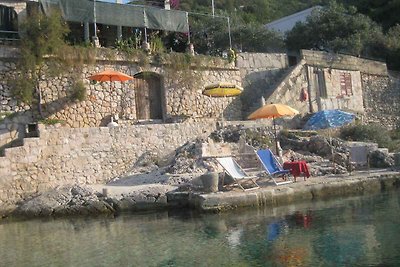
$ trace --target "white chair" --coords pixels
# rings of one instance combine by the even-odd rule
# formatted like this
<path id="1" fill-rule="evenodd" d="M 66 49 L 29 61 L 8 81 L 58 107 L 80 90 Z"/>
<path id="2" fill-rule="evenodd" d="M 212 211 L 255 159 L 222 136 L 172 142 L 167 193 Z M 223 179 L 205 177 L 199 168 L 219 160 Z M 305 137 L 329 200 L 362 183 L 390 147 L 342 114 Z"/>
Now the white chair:
<path id="1" fill-rule="evenodd" d="M 226 173 L 234 179 L 236 183 L 243 191 L 256 189 L 260 187 L 259 186 L 254 179 L 258 177 L 256 176 L 250 176 L 246 174 L 246 173 L 232 157 L 219 157 L 221 158 L 216 158 L 217 162 L 224 168 L 225 172 Z M 250 188 L 246 189 L 240 184 L 239 180 L 248 180 L 252 181 L 255 186 Z"/>
<path id="2" fill-rule="evenodd" d="M 364 145 L 365 146 L 356 146 L 350 147 L 349 161 L 350 167 L 350 173 L 352 172 L 353 168 L 355 169 L 366 168 L 369 172 L 369 151 L 368 147 Z"/>

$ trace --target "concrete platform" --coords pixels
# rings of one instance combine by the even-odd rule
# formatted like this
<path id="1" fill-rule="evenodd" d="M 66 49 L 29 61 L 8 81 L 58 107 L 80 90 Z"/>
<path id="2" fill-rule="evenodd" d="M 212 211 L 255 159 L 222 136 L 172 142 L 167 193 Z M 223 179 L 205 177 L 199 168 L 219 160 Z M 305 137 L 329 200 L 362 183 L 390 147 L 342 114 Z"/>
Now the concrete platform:
<path id="1" fill-rule="evenodd" d="M 388 170 L 371 170 L 367 171 L 354 172 L 352 176 L 346 175 L 341 175 L 317 177 L 311 177 L 305 181 L 301 178 L 295 183 L 277 186 L 273 184 L 264 178 L 258 182 L 261 188 L 250 191 L 243 191 L 239 189 L 235 189 L 231 191 L 205 194 L 199 193 L 194 193 L 184 194 L 181 192 L 169 194 L 168 199 L 169 204 L 173 204 L 174 200 L 178 204 L 183 204 L 186 200 L 189 206 L 200 211 L 209 211 L 213 212 L 234 209 L 241 207 L 250 207 L 273 206 L 285 205 L 296 202 L 307 201 L 337 197 L 377 193 L 382 191 L 395 189 L 400 187 L 400 172 Z"/>

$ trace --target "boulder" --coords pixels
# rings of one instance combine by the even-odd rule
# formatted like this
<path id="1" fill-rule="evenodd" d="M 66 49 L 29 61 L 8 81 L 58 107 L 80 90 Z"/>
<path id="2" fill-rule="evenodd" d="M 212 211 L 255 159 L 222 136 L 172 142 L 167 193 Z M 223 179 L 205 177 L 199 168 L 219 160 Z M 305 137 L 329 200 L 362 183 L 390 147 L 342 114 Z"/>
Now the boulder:
<path id="1" fill-rule="evenodd" d="M 47 191 L 25 202 L 13 211 L 12 215 L 26 217 L 51 216 L 51 215 L 58 216 L 75 214 L 78 215 L 97 214 L 104 213 L 113 213 L 114 209 L 105 201 L 97 196 L 91 189 L 77 185 L 65 186 Z"/>
<path id="2" fill-rule="evenodd" d="M 379 168 L 383 168 L 392 167 L 394 164 L 394 160 L 392 156 L 384 150 L 378 150 L 380 149 L 373 151 L 369 154 L 370 167 Z"/>

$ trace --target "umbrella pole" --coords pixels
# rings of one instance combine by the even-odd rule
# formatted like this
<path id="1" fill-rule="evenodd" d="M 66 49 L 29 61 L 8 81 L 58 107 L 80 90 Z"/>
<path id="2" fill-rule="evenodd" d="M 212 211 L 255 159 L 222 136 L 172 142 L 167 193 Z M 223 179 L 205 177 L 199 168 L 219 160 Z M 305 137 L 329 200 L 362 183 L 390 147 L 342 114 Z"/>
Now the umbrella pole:
<path id="1" fill-rule="evenodd" d="M 221 118 L 221 122 L 225 121 L 224 120 L 224 108 L 225 104 L 224 106 L 226 98 L 225 93 L 223 99 L 222 103 L 222 107 Z"/>
<path id="2" fill-rule="evenodd" d="M 331 132 L 329 128 L 328 132 L 329 136 L 329 140 L 331 148 L 332 159 L 334 170 L 334 174 L 336 174 L 336 167 L 335 160 L 334 151 L 332 139 Z"/>
<path id="3" fill-rule="evenodd" d="M 277 156 L 279 151 L 278 150 L 277 132 L 275 118 L 274 116 L 273 118 L 273 125 L 275 136 L 275 142 L 276 152 Z"/>
<path id="4" fill-rule="evenodd" d="M 112 104 L 111 106 L 112 100 L 112 82 L 110 78 L 110 110 L 111 120 L 113 120 L 113 119 L 112 116 L 113 118 L 112 111 Z"/>

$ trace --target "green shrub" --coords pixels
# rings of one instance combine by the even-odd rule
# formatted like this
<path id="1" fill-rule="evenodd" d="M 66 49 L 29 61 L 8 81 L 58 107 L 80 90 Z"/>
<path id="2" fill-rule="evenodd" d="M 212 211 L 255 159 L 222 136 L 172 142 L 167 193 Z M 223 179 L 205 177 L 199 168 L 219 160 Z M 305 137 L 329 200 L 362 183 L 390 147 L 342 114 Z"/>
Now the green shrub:
<path id="1" fill-rule="evenodd" d="M 165 52 L 165 48 L 162 39 L 158 37 L 155 37 L 151 40 L 150 44 L 150 48 L 152 53 L 155 54 L 163 53 Z"/>
<path id="2" fill-rule="evenodd" d="M 64 120 L 54 119 L 43 119 L 38 122 L 46 125 L 54 125 L 59 123 L 61 124 L 65 124 L 65 121 Z"/>
<path id="3" fill-rule="evenodd" d="M 87 91 L 87 90 L 83 82 L 81 81 L 77 81 L 73 83 L 71 87 L 71 99 L 75 101 L 75 100 L 82 101 L 86 99 Z"/>
<path id="4" fill-rule="evenodd" d="M 381 147 L 390 147 L 392 140 L 389 131 L 385 128 L 377 124 L 373 124 L 367 125 L 355 124 L 357 125 L 351 125 L 343 127 L 340 131 L 340 138 L 350 141 L 365 141 L 376 142 Z"/>
<path id="5" fill-rule="evenodd" d="M 17 75 L 16 77 L 12 78 L 9 80 L 9 84 L 11 88 L 13 97 L 14 97 L 20 102 L 22 102 L 28 104 L 32 104 L 33 100 L 34 100 L 35 88 L 35 82 L 34 80 L 30 78 L 24 77 L 21 75 Z"/>

